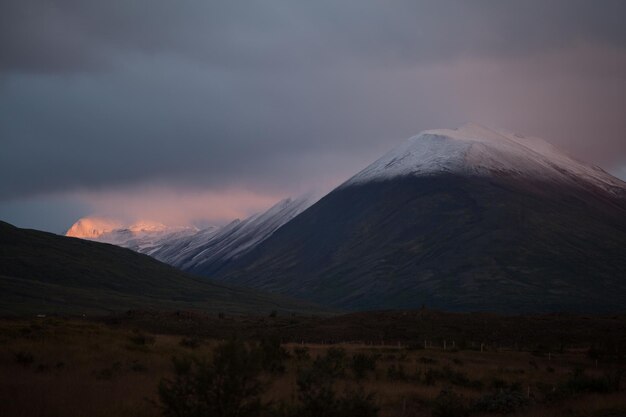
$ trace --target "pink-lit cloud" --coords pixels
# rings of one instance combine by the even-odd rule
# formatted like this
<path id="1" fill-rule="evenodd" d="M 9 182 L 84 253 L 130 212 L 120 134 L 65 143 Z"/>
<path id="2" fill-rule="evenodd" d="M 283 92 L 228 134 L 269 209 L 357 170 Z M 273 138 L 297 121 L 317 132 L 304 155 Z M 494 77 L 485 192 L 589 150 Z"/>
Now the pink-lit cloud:
<path id="1" fill-rule="evenodd" d="M 229 189 L 220 191 L 184 190 L 177 190 L 169 187 L 150 186 L 146 187 L 135 187 L 118 190 L 109 190 L 93 192 L 89 191 L 74 192 L 71 197 L 89 206 L 91 211 L 84 213 L 88 216 L 104 216 L 130 223 L 142 220 L 149 220 L 161 222 L 168 225 L 212 224 L 220 225 L 238 218 L 242 219 L 258 212 L 265 210 L 284 196 L 269 194 L 261 194 L 243 189 Z"/>

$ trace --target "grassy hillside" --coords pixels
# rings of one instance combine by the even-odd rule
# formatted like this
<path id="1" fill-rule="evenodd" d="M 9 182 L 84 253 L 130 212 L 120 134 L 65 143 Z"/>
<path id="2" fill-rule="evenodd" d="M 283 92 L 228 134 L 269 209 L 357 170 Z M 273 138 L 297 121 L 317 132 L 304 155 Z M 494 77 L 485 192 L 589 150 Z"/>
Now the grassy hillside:
<path id="1" fill-rule="evenodd" d="M 159 309 L 163 310 L 192 309 L 207 311 L 244 312 L 268 312 L 273 310 L 301 312 L 320 311 L 316 306 L 290 299 L 246 289 L 215 283 L 189 275 L 144 255 L 112 245 L 65 237 L 39 231 L 22 229 L 0 221 L 0 315 L 11 315 L 45 313 L 78 314 L 99 314 L 130 309 Z"/>

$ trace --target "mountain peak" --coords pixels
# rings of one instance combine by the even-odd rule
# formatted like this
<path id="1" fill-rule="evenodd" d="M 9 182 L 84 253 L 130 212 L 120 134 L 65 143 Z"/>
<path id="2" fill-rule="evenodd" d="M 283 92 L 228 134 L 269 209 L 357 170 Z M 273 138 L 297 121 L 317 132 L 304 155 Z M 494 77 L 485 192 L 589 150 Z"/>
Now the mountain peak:
<path id="1" fill-rule="evenodd" d="M 389 180 L 398 177 L 439 175 L 448 173 L 466 176 L 512 176 L 571 183 L 576 183 L 582 178 L 612 194 L 618 194 L 622 196 L 626 194 L 626 184 L 596 167 L 588 165 L 576 160 L 543 139 L 486 127 L 476 124 L 469 124 L 456 129 L 440 129 L 424 131 L 399 145 L 344 183 L 342 187 Z"/>
<path id="2" fill-rule="evenodd" d="M 104 234 L 122 227 L 122 223 L 113 219 L 101 217 L 83 217 L 74 223 L 68 230 L 65 235 L 69 237 L 92 239 L 97 238 Z"/>

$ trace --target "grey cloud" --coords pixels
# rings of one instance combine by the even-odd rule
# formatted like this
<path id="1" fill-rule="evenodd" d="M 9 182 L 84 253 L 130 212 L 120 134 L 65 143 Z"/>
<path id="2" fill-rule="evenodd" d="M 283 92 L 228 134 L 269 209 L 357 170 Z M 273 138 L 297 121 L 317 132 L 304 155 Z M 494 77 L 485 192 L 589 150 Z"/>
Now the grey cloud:
<path id="1" fill-rule="evenodd" d="M 616 166 L 626 159 L 626 127 L 624 123 L 626 58 L 626 2 L 570 0 L 554 1 L 334 1 L 300 2 L 273 0 L 260 2 L 150 1 L 45 1 L 25 0 L 0 3 L 0 200 L 79 188 L 98 189 L 151 181 L 194 187 L 221 187 L 244 184 L 250 188 L 292 189 L 298 184 L 314 184 L 322 178 L 344 178 L 399 141 L 425 128 L 452 127 L 472 120 L 547 137 L 592 161 Z"/>
<path id="2" fill-rule="evenodd" d="M 42 72 L 93 71 L 119 65 L 125 54 L 171 54 L 225 68 L 278 67 L 321 65 L 341 59 L 356 60 L 372 65 L 388 65 L 400 62 L 411 63 L 470 55 L 497 56 L 543 50 L 583 41 L 623 46 L 626 41 L 626 29 L 622 19 L 626 12 L 626 2 L 609 0 L 598 3 L 583 0 L 533 1 L 452 0 L 434 1 L 401 0 L 383 3 L 373 0 L 295 2 L 286 0 L 215 2 L 184 0 L 175 2 L 142 0 L 135 1 L 115 0 L 104 2 L 92 0 L 23 0 L 3 3 L 0 7 L 0 66 L 6 70 Z"/>

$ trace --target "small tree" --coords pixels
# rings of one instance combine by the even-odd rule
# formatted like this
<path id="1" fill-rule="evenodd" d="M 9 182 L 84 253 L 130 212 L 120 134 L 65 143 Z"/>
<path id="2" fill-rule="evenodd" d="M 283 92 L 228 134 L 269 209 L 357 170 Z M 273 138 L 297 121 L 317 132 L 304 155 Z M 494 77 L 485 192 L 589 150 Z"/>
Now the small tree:
<path id="1" fill-rule="evenodd" d="M 291 416 L 298 417 L 376 417 L 379 411 L 373 393 L 365 393 L 362 388 L 352 391 L 347 391 L 340 395 L 335 392 L 334 385 L 336 379 L 324 369 L 314 367 L 310 369 L 300 371 L 297 379 L 299 406 L 292 411 Z"/>
<path id="2" fill-rule="evenodd" d="M 326 374 L 331 378 L 335 378 L 344 377 L 347 363 L 347 354 L 343 348 L 330 347 L 327 351 L 325 356 L 318 357 L 314 362 L 314 367 Z"/>
<path id="3" fill-rule="evenodd" d="M 285 372 L 285 365 L 284 363 L 290 356 L 289 352 L 281 346 L 280 339 L 274 337 L 264 337 L 258 345 L 260 364 L 263 369 L 273 374 L 281 374 Z"/>
<path id="4" fill-rule="evenodd" d="M 351 366 L 355 379 L 362 379 L 366 377 L 368 372 L 375 370 L 376 366 L 376 359 L 377 359 L 375 355 L 369 355 L 362 353 L 357 353 L 352 356 Z"/>
<path id="5" fill-rule="evenodd" d="M 258 356 L 258 351 L 248 348 L 244 343 L 237 341 L 231 341 L 217 346 L 212 361 L 174 358 L 175 376 L 173 380 L 167 379 L 161 380 L 158 391 L 163 413 L 165 417 L 200 417 L 204 416 L 221 417 L 257 417 L 263 408 L 259 396 L 263 390 L 259 377 L 260 370 Z"/>
<path id="6" fill-rule="evenodd" d="M 466 417 L 469 413 L 469 409 L 465 403 L 465 399 L 448 388 L 443 388 L 433 403 L 432 416 L 435 417 Z"/>

